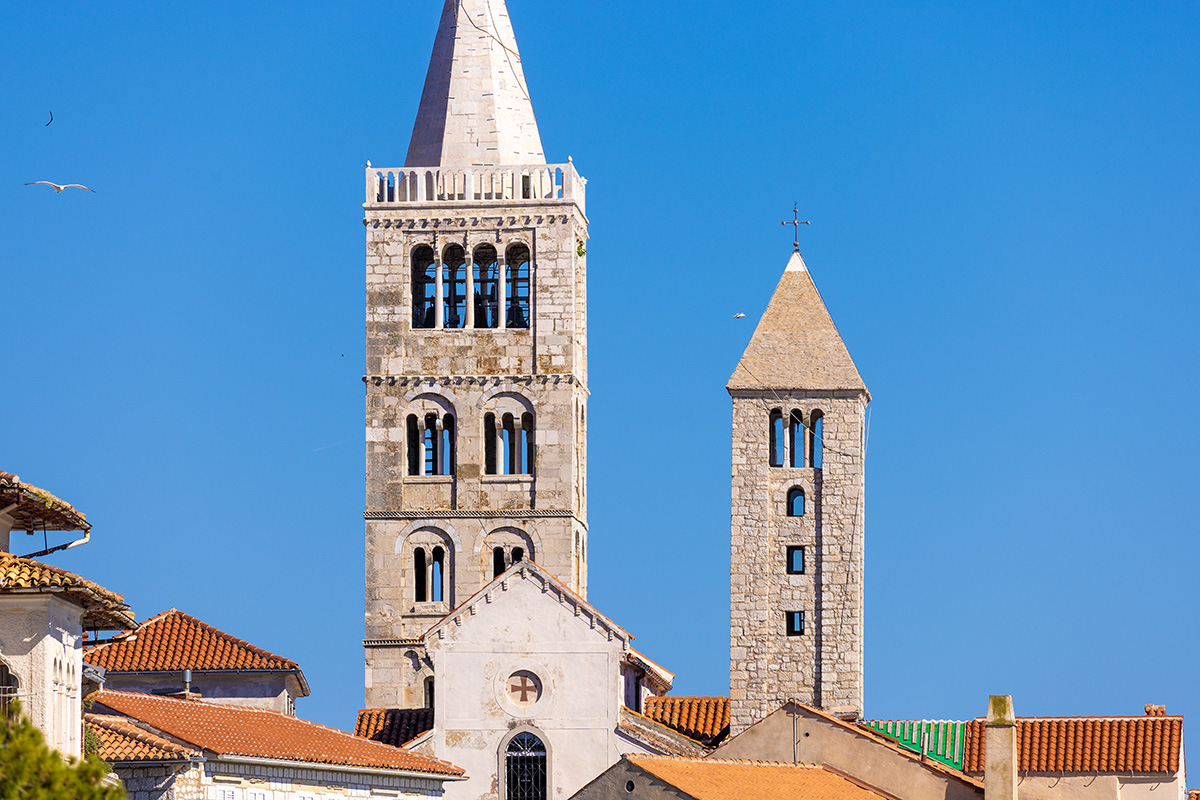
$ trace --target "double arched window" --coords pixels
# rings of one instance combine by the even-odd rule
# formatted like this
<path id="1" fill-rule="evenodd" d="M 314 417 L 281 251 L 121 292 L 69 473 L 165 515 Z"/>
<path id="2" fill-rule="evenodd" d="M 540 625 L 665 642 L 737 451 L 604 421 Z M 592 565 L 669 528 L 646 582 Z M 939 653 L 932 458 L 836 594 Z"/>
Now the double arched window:
<path id="1" fill-rule="evenodd" d="M 504 411 L 486 413 L 484 417 L 485 473 L 493 475 L 534 475 L 535 438 L 533 414 L 527 411 L 523 412 Z"/>
<path id="2" fill-rule="evenodd" d="M 456 432 L 455 419 L 453 414 L 429 411 L 424 413 L 409 413 L 406 423 L 407 458 L 407 473 L 412 476 L 433 475 L 455 475 L 456 447 Z"/>
<path id="3" fill-rule="evenodd" d="M 804 414 L 801 410 L 793 409 L 785 416 L 784 409 L 776 408 L 769 411 L 769 464 L 773 467 L 812 468 L 821 469 L 823 460 L 823 412 L 818 409 L 811 410 L 806 421 Z"/>
<path id="4" fill-rule="evenodd" d="M 411 255 L 412 281 L 412 329 L 506 328 L 529 329 L 531 320 L 532 260 L 529 246 L 516 242 L 506 249 L 503 259 L 499 258 L 495 247 L 489 244 L 477 245 L 470 257 L 461 244 L 446 245 L 439 259 L 432 246 L 422 244 L 414 248 Z"/>
<path id="5" fill-rule="evenodd" d="M 505 747 L 503 755 L 504 765 L 504 790 L 505 800 L 546 800 L 547 796 L 548 754 L 546 746 L 539 737 L 528 731 L 522 731 L 510 739 Z"/>
<path id="6" fill-rule="evenodd" d="M 429 602 L 444 602 L 447 595 L 448 572 L 446 562 L 446 550 L 440 546 L 418 546 L 413 550 L 414 590 L 414 602 L 420 603 Z"/>

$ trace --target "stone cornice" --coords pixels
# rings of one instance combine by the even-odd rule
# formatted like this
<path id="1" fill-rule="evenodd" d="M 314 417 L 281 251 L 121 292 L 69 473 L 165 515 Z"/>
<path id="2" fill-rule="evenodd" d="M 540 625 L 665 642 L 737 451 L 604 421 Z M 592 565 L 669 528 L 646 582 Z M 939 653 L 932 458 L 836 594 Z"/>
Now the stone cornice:
<path id="1" fill-rule="evenodd" d="M 557 385 L 563 383 L 578 385 L 587 392 L 586 388 L 578 377 L 570 373 L 555 373 L 536 375 L 455 375 L 433 376 L 411 375 L 364 375 L 362 379 L 364 383 L 379 386 L 385 383 L 390 386 L 449 385 L 483 385 L 526 384 Z"/>
<path id="2" fill-rule="evenodd" d="M 369 216 L 364 218 L 363 223 L 367 227 L 388 229 L 393 228 L 409 231 L 440 230 L 444 229 L 457 230 L 479 229 L 490 230 L 515 228 L 526 229 L 541 225 L 567 224 L 573 215 L 552 213 L 524 213 L 496 215 L 458 214 L 451 216 L 428 216 L 429 212 L 437 210 L 430 208 L 417 208 L 418 215 L 411 217 L 383 217 Z M 387 209 L 386 213 L 394 213 L 394 209 Z M 368 214 L 374 209 L 368 208 Z M 385 213 L 384 209 L 376 213 Z"/>
<path id="3" fill-rule="evenodd" d="M 490 509 L 488 510 L 416 510 L 412 511 L 396 510 L 378 511 L 366 510 L 363 515 L 365 520 L 391 521 L 457 519 L 522 519 L 551 518 L 574 518 L 586 527 L 586 523 L 569 510 L 549 509 Z"/>

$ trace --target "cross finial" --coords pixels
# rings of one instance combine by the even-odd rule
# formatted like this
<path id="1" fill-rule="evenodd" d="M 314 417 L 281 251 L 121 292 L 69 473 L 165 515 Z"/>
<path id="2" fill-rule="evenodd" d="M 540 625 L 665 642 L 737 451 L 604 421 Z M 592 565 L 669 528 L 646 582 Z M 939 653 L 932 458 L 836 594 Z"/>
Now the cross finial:
<path id="1" fill-rule="evenodd" d="M 810 221 L 806 220 L 801 222 L 798 218 L 798 203 L 794 205 L 794 221 L 783 221 L 781 224 L 785 226 L 790 224 L 794 226 L 795 239 L 794 243 L 794 247 L 797 252 L 799 252 L 798 232 L 799 225 L 810 225 Z"/>

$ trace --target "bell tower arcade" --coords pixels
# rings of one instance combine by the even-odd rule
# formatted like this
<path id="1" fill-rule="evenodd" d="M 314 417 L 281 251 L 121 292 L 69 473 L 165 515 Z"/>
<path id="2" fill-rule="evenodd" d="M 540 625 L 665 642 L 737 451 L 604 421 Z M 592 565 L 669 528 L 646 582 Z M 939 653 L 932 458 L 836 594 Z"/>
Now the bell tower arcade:
<path id="1" fill-rule="evenodd" d="M 429 703 L 432 675 L 419 636 L 518 559 L 533 559 L 582 596 L 587 592 L 586 438 L 587 406 L 585 182 L 571 163 L 547 164 L 505 0 L 446 0 L 404 167 L 366 167 L 364 221 L 366 232 L 366 611 L 365 624 L 366 704 L 371 707 L 421 707 Z"/>

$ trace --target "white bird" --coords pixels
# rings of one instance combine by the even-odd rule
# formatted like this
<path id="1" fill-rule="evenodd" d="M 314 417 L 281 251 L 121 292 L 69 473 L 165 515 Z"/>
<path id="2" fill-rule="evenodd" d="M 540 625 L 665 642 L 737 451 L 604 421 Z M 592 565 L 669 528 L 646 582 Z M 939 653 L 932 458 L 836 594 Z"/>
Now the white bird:
<path id="1" fill-rule="evenodd" d="M 53 187 L 57 193 L 61 193 L 65 188 L 80 188 L 90 192 L 95 193 L 95 191 L 87 187 L 80 184 L 74 184 L 60 185 L 46 181 L 27 182 L 25 185 L 47 185 Z"/>
<path id="2" fill-rule="evenodd" d="M 744 313 L 740 312 L 735 314 L 733 318 L 736 319 L 744 318 L 746 316 Z"/>

